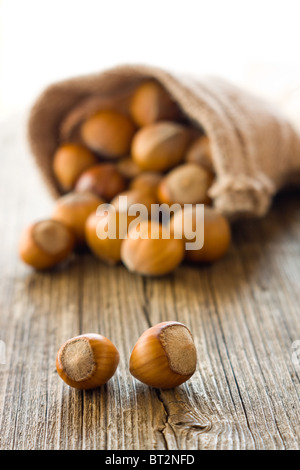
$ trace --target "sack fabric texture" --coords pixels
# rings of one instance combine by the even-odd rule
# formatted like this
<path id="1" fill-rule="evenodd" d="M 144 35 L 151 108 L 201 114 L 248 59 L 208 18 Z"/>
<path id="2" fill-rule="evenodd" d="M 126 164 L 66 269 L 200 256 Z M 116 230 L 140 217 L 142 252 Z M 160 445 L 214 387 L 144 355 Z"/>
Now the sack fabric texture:
<path id="1" fill-rule="evenodd" d="M 222 79 L 214 77 L 195 78 L 174 73 L 155 67 L 139 65 L 123 65 L 95 74 L 66 80 L 52 85 L 43 92 L 31 109 L 28 126 L 28 137 L 32 152 L 46 182 L 54 197 L 60 196 L 60 191 L 52 170 L 52 159 L 57 146 L 62 142 L 77 139 L 81 122 L 99 109 L 115 109 L 126 113 L 132 92 L 138 84 L 147 79 L 154 79 L 161 83 L 191 121 L 202 128 L 211 141 L 212 156 L 216 177 L 209 194 L 215 207 L 231 219 L 237 219 L 243 217 L 261 217 L 267 213 L 274 195 L 281 189 L 292 184 L 300 184 L 300 136 L 289 121 L 271 104 Z"/>

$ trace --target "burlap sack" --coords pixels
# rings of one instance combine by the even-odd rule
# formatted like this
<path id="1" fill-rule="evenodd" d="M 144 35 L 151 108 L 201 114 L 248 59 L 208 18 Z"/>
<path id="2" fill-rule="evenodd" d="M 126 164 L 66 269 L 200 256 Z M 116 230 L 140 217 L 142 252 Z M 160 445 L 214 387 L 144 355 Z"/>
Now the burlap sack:
<path id="1" fill-rule="evenodd" d="M 101 108 L 113 107 L 126 112 L 129 97 L 131 92 L 140 81 L 151 77 L 157 79 L 169 92 L 188 118 L 202 127 L 210 139 L 216 176 L 216 180 L 210 191 L 214 206 L 231 218 L 237 218 L 243 216 L 262 216 L 267 212 L 274 194 L 289 183 L 300 183 L 300 137 L 290 123 L 273 107 L 245 91 L 221 79 L 213 78 L 194 79 L 189 77 L 177 75 L 158 68 L 143 66 L 121 66 L 97 74 L 68 80 L 50 86 L 38 99 L 32 108 L 29 120 L 29 140 L 33 153 L 45 179 L 54 196 L 59 196 L 59 189 L 52 171 L 52 160 L 55 149 L 62 140 L 76 139 L 79 125 L 86 117 Z"/>

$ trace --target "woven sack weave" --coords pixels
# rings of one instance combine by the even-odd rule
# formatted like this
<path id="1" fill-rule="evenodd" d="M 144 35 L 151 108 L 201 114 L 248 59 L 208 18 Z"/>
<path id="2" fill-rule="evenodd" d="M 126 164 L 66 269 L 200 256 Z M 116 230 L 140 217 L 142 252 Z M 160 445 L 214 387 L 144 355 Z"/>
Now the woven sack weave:
<path id="1" fill-rule="evenodd" d="M 213 77 L 194 78 L 172 73 L 162 69 L 148 66 L 124 65 L 95 74 L 63 81 L 52 85 L 45 90 L 32 107 L 29 119 L 28 134 L 32 152 L 48 186 L 55 197 L 60 195 L 59 187 L 52 172 L 52 159 L 57 146 L 62 142 L 77 138 L 78 130 L 81 122 L 100 108 L 113 108 L 126 112 L 131 93 L 138 84 L 145 79 L 154 78 L 164 86 L 188 118 L 195 124 L 203 128 L 211 143 L 212 155 L 216 178 L 209 194 L 213 201 L 213 205 L 230 218 L 265 215 L 269 208 L 274 194 L 282 188 L 290 184 L 300 184 L 300 137 L 289 121 L 276 109 L 270 104 L 242 89 L 222 79 Z"/>

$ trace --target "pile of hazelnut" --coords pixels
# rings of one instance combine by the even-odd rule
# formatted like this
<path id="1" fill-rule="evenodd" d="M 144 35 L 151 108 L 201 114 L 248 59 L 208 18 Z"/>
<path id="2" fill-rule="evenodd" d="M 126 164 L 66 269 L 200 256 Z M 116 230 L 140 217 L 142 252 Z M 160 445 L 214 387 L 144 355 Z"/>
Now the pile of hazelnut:
<path id="1" fill-rule="evenodd" d="M 162 86 L 151 79 L 139 85 L 132 94 L 128 115 L 108 109 L 102 109 L 85 120 L 80 126 L 80 141 L 62 143 L 57 149 L 53 158 L 53 173 L 63 195 L 56 202 L 51 218 L 37 222 L 25 230 L 20 239 L 20 256 L 24 262 L 39 270 L 48 269 L 67 259 L 71 253 L 86 247 L 100 259 L 111 264 L 122 262 L 130 270 L 145 275 L 163 275 L 175 269 L 184 259 L 197 263 L 214 261 L 226 254 L 230 241 L 230 226 L 227 220 L 211 206 L 208 191 L 214 180 L 214 175 L 209 140 L 202 130 L 188 122 L 177 105 Z M 205 204 L 204 215 L 204 246 L 198 250 L 185 250 L 185 239 L 179 239 L 173 235 L 185 219 L 176 212 L 170 219 L 170 238 L 133 237 L 111 238 L 102 239 L 97 236 L 96 229 L 100 217 L 96 213 L 98 206 L 105 202 L 111 204 L 116 210 L 118 225 L 119 219 L 131 204 L 140 203 L 146 205 L 150 216 L 152 204 L 185 205 Z M 140 231 L 150 233 L 149 220 L 140 223 Z M 128 205 L 124 208 L 119 202 L 119 195 L 127 196 Z M 101 222 L 109 224 L 110 213 L 106 212 Z M 190 210 L 189 215 L 191 224 L 194 224 L 195 210 Z M 151 224 L 158 224 L 158 232 L 162 232 L 162 222 L 151 220 Z M 130 231 L 130 217 L 126 228 Z"/>

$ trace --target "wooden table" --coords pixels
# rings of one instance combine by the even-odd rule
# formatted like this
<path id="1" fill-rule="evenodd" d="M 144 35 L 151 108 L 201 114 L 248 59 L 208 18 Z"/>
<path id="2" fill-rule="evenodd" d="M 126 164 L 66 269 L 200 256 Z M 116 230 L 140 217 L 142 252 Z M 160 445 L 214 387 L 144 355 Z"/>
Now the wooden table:
<path id="1" fill-rule="evenodd" d="M 24 116 L 12 116 L 1 123 L 0 152 L 0 216 L 1 238 L 0 263 L 0 340 L 6 344 L 6 364 L 0 365 L 0 449 L 292 449 L 300 449 L 300 393 L 298 356 L 292 345 L 300 336 L 300 192 L 280 195 L 266 219 L 240 223 L 234 227 L 234 240 L 227 257 L 212 266 L 200 267 L 181 266 L 174 274 L 162 279 L 147 279 L 129 273 L 121 266 L 115 268 L 107 266 L 87 255 L 75 257 L 69 265 L 51 273 L 35 273 L 18 259 L 17 244 L 21 230 L 32 221 L 50 216 L 53 204 L 34 165 L 26 146 Z M 172 391 L 161 391 L 149 388 L 133 379 L 128 370 L 128 361 L 132 348 L 140 334 L 148 327 L 158 322 L 173 319 L 187 324 L 194 336 L 198 354 L 198 369 L 190 381 Z M 56 373 L 55 358 L 58 348 L 66 339 L 84 332 L 101 332 L 117 345 L 121 358 L 116 375 L 104 386 L 94 391 L 80 392 L 65 386 Z"/>

